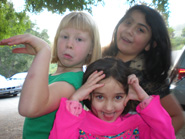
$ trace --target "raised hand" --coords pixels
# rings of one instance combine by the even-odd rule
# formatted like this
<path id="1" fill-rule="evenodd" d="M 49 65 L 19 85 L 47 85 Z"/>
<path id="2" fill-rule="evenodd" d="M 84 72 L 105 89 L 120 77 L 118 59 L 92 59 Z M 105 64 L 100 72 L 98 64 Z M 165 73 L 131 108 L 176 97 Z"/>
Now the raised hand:
<path id="1" fill-rule="evenodd" d="M 32 55 L 36 55 L 42 48 L 48 48 L 50 49 L 48 44 L 43 40 L 37 37 L 30 34 L 26 34 L 22 35 L 19 35 L 11 37 L 12 38 L 5 39 L 1 41 L 0 40 L 0 45 L 10 45 L 8 46 L 22 44 L 26 46 L 21 48 L 16 48 L 11 51 L 14 53 L 23 53 Z"/>
<path id="2" fill-rule="evenodd" d="M 149 96 L 143 89 L 139 84 L 139 81 L 135 74 L 131 74 L 133 75 L 129 75 L 128 78 L 129 89 L 127 97 L 126 96 L 124 104 L 126 107 L 127 102 L 130 100 L 137 100 L 141 102 L 142 101 L 148 98 L 149 98 Z"/>
<path id="3" fill-rule="evenodd" d="M 105 84 L 98 84 L 98 82 L 102 80 L 105 76 L 105 74 L 103 74 L 103 71 L 98 72 L 96 71 L 92 73 L 88 78 L 88 79 L 85 84 L 84 84 L 71 96 L 70 100 L 83 101 L 81 100 L 87 99 L 89 98 L 89 94 L 95 89 L 103 86 Z"/>

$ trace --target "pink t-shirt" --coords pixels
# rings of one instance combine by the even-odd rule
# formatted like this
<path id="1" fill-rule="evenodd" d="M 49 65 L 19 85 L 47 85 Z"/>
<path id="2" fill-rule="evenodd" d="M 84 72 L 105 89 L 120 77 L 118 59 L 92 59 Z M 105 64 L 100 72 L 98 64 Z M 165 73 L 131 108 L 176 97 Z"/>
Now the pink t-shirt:
<path id="1" fill-rule="evenodd" d="M 125 138 L 130 138 L 153 139 L 175 139 L 175 134 L 170 117 L 163 107 L 161 105 L 159 96 L 153 96 L 153 98 L 149 104 L 146 107 L 142 108 L 138 105 L 136 109 L 138 113 L 132 114 L 128 114 L 124 116 L 120 116 L 115 122 L 109 123 L 98 118 L 89 111 L 82 110 L 82 112 L 76 116 L 70 113 L 66 107 L 66 103 L 67 99 L 62 97 L 59 110 L 57 112 L 55 121 L 49 137 L 51 139 L 79 139 L 77 138 L 84 139 L 86 138 L 91 139 L 106 139 L 112 138 L 117 139 Z"/>

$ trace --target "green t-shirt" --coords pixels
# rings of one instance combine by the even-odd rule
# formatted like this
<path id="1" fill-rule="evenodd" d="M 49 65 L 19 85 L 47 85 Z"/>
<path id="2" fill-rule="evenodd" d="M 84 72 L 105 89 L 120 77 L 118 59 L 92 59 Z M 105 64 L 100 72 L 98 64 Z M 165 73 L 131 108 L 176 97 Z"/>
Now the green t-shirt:
<path id="1" fill-rule="evenodd" d="M 23 139 L 48 139 L 49 135 L 50 132 L 53 126 L 54 118 L 55 120 L 55 115 L 57 110 L 55 111 L 40 117 L 34 118 L 25 118 L 23 130 Z M 80 88 L 82 84 L 83 72 L 79 71 L 81 72 L 68 72 L 58 75 L 53 76 L 49 75 L 49 84 L 60 81 L 65 81 L 74 86 L 75 90 L 76 89 Z"/>

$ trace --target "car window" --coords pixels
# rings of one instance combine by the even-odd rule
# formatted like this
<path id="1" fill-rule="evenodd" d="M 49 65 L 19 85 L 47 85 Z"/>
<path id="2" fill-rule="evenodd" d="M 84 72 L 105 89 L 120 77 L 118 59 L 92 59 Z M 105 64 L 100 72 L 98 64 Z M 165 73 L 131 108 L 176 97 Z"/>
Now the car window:
<path id="1" fill-rule="evenodd" d="M 185 68 L 185 49 L 184 52 L 182 54 L 180 59 L 179 60 L 179 65 L 181 68 Z"/>

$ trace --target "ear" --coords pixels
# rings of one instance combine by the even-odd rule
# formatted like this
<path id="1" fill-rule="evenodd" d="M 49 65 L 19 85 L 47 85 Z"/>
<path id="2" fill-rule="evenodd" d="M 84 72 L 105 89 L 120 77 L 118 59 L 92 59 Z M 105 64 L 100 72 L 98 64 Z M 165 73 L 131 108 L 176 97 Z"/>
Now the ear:
<path id="1" fill-rule="evenodd" d="M 145 47 L 145 51 L 149 51 L 150 49 L 150 44 L 149 44 Z M 157 45 L 156 41 L 154 41 L 153 45 L 154 49 Z"/>
<path id="2" fill-rule="evenodd" d="M 150 49 L 150 44 L 149 44 L 145 47 L 145 51 L 149 51 Z"/>

